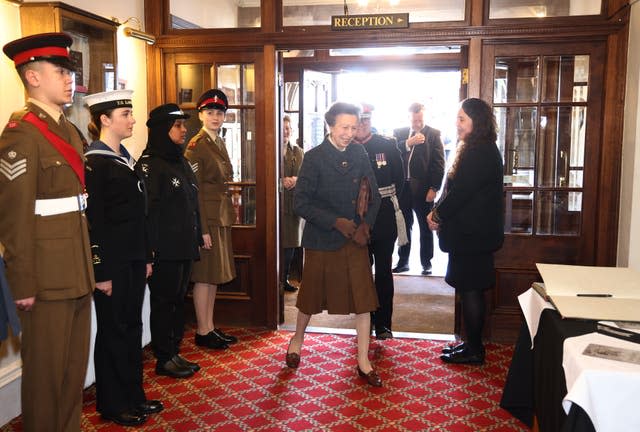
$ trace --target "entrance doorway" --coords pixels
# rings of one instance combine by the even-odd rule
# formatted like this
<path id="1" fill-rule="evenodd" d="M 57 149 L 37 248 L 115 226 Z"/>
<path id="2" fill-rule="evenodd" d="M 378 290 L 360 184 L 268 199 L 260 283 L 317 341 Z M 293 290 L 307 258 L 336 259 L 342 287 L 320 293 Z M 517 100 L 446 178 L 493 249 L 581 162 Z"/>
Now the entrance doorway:
<path id="1" fill-rule="evenodd" d="M 292 136 L 297 137 L 304 150 L 310 149 L 320 142 L 306 142 L 324 133 L 305 131 L 313 122 L 306 118 L 305 107 L 315 107 L 309 117 L 315 119 L 324 113 L 316 107 L 326 104 L 326 100 L 314 100 L 319 94 L 322 99 L 329 95 L 329 104 L 338 100 L 357 104 L 365 102 L 375 106 L 372 124 L 378 133 L 393 137 L 393 129 L 408 126 L 408 107 L 413 101 L 425 104 L 425 123 L 441 131 L 446 157 L 452 155 L 455 148 L 455 117 L 458 109 L 460 88 L 460 70 L 455 68 L 444 71 L 432 71 L 406 68 L 402 69 L 387 68 L 368 70 L 359 66 L 326 73 L 328 71 L 313 71 L 305 75 L 313 77 L 313 84 L 302 82 L 295 86 L 289 84 L 287 88 L 300 88 L 300 110 L 293 117 L 301 130 L 294 130 Z M 454 290 L 443 281 L 447 263 L 447 255 L 441 252 L 436 238 L 434 242 L 433 275 L 425 277 L 420 274 L 422 269 L 419 258 L 419 234 L 416 222 L 412 234 L 415 249 L 410 256 L 410 271 L 393 277 L 395 286 L 393 329 L 397 337 L 409 332 L 412 337 L 422 334 L 431 338 L 437 337 L 448 338 L 454 331 Z M 310 325 L 320 331 L 342 332 L 351 333 L 355 327 L 354 316 L 332 316 L 325 313 L 313 316 Z M 297 310 L 295 306 L 296 293 L 286 292 L 284 296 L 284 315 L 281 328 L 294 329 Z M 293 269 L 291 274 L 298 275 L 300 269 Z M 292 105 L 285 103 L 290 115 Z M 300 280 L 292 280 L 292 285 L 297 286 Z M 305 94 L 305 89 L 313 89 L 309 94 Z M 394 254 L 394 264 L 397 259 L 397 250 Z"/>

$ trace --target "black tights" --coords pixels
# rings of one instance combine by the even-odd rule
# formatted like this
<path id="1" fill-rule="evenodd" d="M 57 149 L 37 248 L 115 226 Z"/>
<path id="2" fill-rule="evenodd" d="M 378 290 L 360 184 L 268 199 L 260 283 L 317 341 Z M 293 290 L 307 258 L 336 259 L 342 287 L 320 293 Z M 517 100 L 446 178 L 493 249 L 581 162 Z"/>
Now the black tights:
<path id="1" fill-rule="evenodd" d="M 476 290 L 461 293 L 460 296 L 465 330 L 467 335 L 467 345 L 469 350 L 475 354 L 483 350 L 482 338 L 485 314 L 485 302 L 484 291 L 480 290 Z"/>

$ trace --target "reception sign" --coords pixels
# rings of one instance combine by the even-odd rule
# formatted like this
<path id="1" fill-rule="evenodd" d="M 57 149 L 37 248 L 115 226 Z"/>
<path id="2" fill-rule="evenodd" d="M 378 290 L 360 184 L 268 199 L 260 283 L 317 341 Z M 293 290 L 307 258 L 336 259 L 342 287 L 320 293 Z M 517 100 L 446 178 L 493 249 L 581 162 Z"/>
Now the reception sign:
<path id="1" fill-rule="evenodd" d="M 340 31 L 347 30 L 375 29 L 396 28 L 408 28 L 409 24 L 409 13 L 398 13 L 394 14 L 378 14 L 356 15 L 348 15 L 332 16 L 331 21 L 331 29 Z"/>

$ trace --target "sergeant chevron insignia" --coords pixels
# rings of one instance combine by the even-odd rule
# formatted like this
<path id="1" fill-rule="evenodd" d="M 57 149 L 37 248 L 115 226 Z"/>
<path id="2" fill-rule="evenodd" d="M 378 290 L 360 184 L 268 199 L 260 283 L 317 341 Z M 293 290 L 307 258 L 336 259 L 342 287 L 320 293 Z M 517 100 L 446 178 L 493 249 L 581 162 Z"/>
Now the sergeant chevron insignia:
<path id="1" fill-rule="evenodd" d="M 193 172 L 196 173 L 198 171 L 199 167 L 199 163 L 197 162 L 189 162 L 189 166 L 190 165 Z"/>
<path id="2" fill-rule="evenodd" d="M 21 175 L 27 173 L 27 160 L 28 159 L 24 158 L 19 160 L 12 163 L 9 162 L 4 159 L 0 159 L 0 173 L 4 175 L 9 181 L 11 181 L 17 178 Z M 15 152 L 10 152 L 9 157 L 13 156 L 15 159 Z"/>

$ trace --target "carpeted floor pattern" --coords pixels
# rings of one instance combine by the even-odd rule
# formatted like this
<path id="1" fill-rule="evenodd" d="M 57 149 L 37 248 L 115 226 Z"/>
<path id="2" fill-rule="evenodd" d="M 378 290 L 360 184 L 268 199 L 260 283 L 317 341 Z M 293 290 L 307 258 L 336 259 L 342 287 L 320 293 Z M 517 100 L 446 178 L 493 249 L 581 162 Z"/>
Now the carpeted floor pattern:
<path id="1" fill-rule="evenodd" d="M 438 358 L 442 342 L 408 339 L 397 339 L 371 342 L 370 357 L 384 383 L 382 388 L 369 387 L 356 373 L 356 349 L 355 336 L 307 333 L 299 369 L 290 371 L 284 364 L 284 355 L 291 332 L 248 329 L 228 331 L 239 338 L 239 343 L 224 351 L 202 351 L 194 345 L 192 328 L 183 342 L 182 355 L 200 364 L 203 368 L 191 378 L 180 380 L 154 375 L 155 363 L 149 350 L 145 349 L 144 380 L 148 399 L 162 399 L 165 411 L 151 416 L 145 425 L 136 429 L 142 431 L 339 431 L 454 431 L 527 431 L 525 427 L 498 405 L 512 353 L 512 346 L 491 344 L 487 345 L 487 363 L 483 366 L 444 365 Z M 82 423 L 82 431 L 121 431 L 127 429 L 102 420 L 95 410 L 95 388 L 86 389 Z M 21 422 L 19 417 L 0 429 L 4 432 L 22 431 Z"/>

